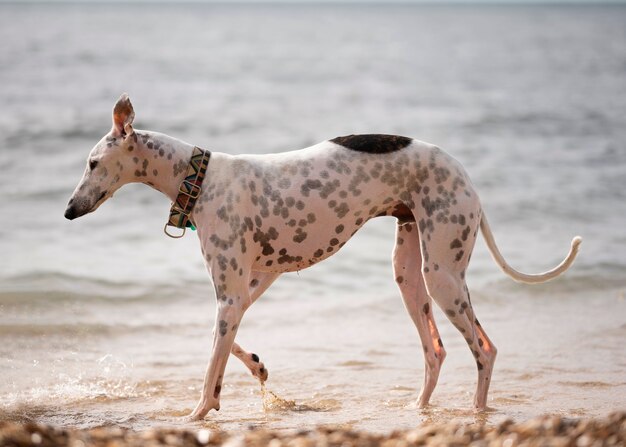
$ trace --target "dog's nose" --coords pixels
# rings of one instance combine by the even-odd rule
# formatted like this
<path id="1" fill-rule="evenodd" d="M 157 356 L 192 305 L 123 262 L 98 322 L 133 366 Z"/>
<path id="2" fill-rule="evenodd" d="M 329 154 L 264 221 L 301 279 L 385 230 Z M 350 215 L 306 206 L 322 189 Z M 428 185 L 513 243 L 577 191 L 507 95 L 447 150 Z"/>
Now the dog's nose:
<path id="1" fill-rule="evenodd" d="M 74 207 L 70 202 L 65 212 L 64 217 L 70 220 L 72 220 L 76 218 L 76 211 Z"/>

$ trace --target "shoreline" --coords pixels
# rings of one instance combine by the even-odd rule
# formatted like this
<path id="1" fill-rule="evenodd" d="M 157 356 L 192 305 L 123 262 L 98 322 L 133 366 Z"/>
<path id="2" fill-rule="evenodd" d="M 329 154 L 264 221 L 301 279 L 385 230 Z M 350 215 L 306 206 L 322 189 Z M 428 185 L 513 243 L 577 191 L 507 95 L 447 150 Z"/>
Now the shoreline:
<path id="1" fill-rule="evenodd" d="M 386 434 L 329 427 L 317 427 L 310 429 L 286 430 L 246 429 L 239 432 L 227 432 L 205 429 L 192 430 L 164 428 L 154 428 L 140 431 L 114 426 L 85 429 L 62 428 L 34 423 L 19 423 L 0 421 L 0 446 L 70 446 L 75 447 L 98 446 L 211 446 L 224 445 L 229 447 L 244 446 L 265 446 L 278 447 L 282 445 L 293 447 L 324 446 L 409 446 L 413 445 L 538 446 L 620 446 L 626 444 L 626 411 L 612 413 L 603 418 L 579 418 L 573 419 L 546 415 L 518 423 L 508 420 L 496 425 L 468 424 L 453 422 L 433 424 L 423 424 L 411 430 L 393 430 Z"/>

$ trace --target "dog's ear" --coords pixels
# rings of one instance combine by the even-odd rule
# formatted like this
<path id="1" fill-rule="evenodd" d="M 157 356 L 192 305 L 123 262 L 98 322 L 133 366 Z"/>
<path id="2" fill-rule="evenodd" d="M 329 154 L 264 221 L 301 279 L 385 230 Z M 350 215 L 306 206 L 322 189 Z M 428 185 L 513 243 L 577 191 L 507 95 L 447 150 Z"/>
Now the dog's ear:
<path id="1" fill-rule="evenodd" d="M 127 94 L 123 93 L 118 100 L 113 109 L 113 125 L 112 132 L 117 135 L 124 137 L 130 135 L 134 132 L 132 125 L 135 115 L 133 107 Z"/>

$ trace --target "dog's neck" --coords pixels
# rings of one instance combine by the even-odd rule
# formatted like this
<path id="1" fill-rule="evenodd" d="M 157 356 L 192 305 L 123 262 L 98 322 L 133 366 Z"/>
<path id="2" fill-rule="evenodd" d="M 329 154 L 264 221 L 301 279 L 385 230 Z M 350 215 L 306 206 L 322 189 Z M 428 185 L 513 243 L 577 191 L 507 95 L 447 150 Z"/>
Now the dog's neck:
<path id="1" fill-rule="evenodd" d="M 136 165 L 135 175 L 138 181 L 146 184 L 163 193 L 173 202 L 178 194 L 180 184 L 184 179 L 194 146 L 177 139 L 161 133 L 141 130 L 135 130 L 138 153 L 145 154 L 145 161 L 139 160 Z"/>

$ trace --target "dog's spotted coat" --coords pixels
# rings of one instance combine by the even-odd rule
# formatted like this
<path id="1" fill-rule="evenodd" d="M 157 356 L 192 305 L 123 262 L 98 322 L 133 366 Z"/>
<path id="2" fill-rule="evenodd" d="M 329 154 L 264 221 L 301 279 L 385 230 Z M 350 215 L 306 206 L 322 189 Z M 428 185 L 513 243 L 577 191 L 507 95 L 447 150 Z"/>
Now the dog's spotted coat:
<path id="1" fill-rule="evenodd" d="M 553 270 L 539 275 L 527 275 L 514 271 L 499 254 L 472 184 L 461 164 L 437 147 L 411 138 L 386 135 L 351 135 L 333 139 L 302 150 L 278 154 L 233 156 L 212 151 L 204 183 L 192 216 L 197 228 L 204 260 L 213 280 L 218 302 L 213 348 L 200 402 L 190 417 L 196 419 L 204 417 L 210 409 L 219 409 L 219 398 L 227 358 L 231 352 L 245 363 L 254 375 L 265 381 L 268 372 L 257 355 L 246 352 L 233 341 L 245 311 L 281 273 L 302 270 L 336 253 L 370 218 L 393 215 L 398 221 L 393 259 L 395 278 L 407 308 L 421 338 L 426 365 L 425 380 L 419 399 L 419 406 L 427 406 L 446 353 L 432 314 L 431 300 L 435 301 L 465 338 L 476 360 L 479 380 L 474 400 L 475 408 L 485 409 L 496 349 L 475 317 L 465 279 L 465 272 L 480 228 L 495 259 L 505 272 L 518 281 L 538 282 L 550 279 L 565 271 L 574 260 L 580 240 L 575 238 L 567 258 Z M 123 95 L 114 108 L 112 131 L 97 144 L 90 154 L 85 173 L 68 204 L 65 216 L 72 219 L 93 211 L 123 185 L 132 181 L 148 184 L 174 200 L 194 147 L 165 135 L 132 129 L 134 112 L 127 96 Z"/>

